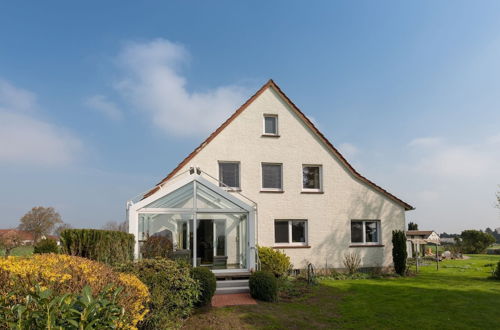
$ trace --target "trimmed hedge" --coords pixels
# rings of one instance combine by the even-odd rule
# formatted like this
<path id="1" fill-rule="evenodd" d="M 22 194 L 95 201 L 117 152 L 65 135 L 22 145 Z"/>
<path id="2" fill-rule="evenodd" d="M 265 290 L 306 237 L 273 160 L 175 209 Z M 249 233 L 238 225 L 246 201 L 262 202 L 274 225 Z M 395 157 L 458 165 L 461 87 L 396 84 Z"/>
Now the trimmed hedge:
<path id="1" fill-rule="evenodd" d="M 136 275 L 149 289 L 150 293 L 149 312 L 144 319 L 139 325 L 139 329 L 163 329 L 178 328 L 182 319 L 187 318 L 191 313 L 195 304 L 198 300 L 200 292 L 200 287 L 197 281 L 191 277 L 191 267 L 186 263 L 179 263 L 171 260 L 160 258 L 155 259 L 144 259 L 115 266 L 115 270 Z"/>
<path id="2" fill-rule="evenodd" d="M 56 241 L 52 239 L 42 239 L 34 245 L 34 249 L 33 253 L 37 254 L 50 253 L 59 253 L 59 246 L 58 246 Z"/>
<path id="3" fill-rule="evenodd" d="M 70 255 L 83 257 L 112 265 L 118 263 L 122 263 L 133 260 L 133 255 L 135 240 L 134 235 L 129 233 L 114 231 L 90 229 L 66 229 L 61 234 L 61 244 L 63 252 Z"/>
<path id="4" fill-rule="evenodd" d="M 210 304 L 212 298 L 215 293 L 216 289 L 216 278 L 213 272 L 209 269 L 205 267 L 197 267 L 193 269 L 192 274 L 193 278 L 198 281 L 201 287 L 201 294 L 198 301 L 196 305 L 199 306 L 205 306 Z"/>
<path id="5" fill-rule="evenodd" d="M 287 276 L 289 272 L 292 268 L 292 265 L 290 261 L 290 257 L 285 254 L 285 253 L 270 247 L 263 247 L 259 246 L 258 249 L 259 258 L 261 262 L 261 271 L 267 271 L 273 273 L 277 277 L 282 277 Z"/>
<path id="6" fill-rule="evenodd" d="M 274 274 L 270 272 L 263 271 L 259 271 L 254 273 L 250 276 L 249 281 L 250 293 L 252 297 L 259 300 L 272 302 L 277 300 L 278 292 L 278 281 Z"/>

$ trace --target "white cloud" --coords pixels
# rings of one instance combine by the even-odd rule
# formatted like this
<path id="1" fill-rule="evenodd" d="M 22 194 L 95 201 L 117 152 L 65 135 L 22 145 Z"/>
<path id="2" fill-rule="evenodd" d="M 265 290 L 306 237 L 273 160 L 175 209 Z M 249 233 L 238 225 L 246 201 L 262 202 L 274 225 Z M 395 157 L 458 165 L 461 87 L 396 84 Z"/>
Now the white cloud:
<path id="1" fill-rule="evenodd" d="M 118 121 L 122 119 L 123 115 L 119 108 L 112 102 L 107 99 L 104 95 L 94 95 L 85 100 L 85 104 L 90 107 L 98 111 L 106 116 L 111 120 Z"/>
<path id="2" fill-rule="evenodd" d="M 184 136 L 205 134 L 211 131 L 227 118 L 244 101 L 244 97 L 247 93 L 243 88 L 236 86 L 223 86 L 201 92 L 188 92 L 186 78 L 180 74 L 181 68 L 190 56 L 183 46 L 164 39 L 157 39 L 151 42 L 141 43 L 129 43 L 118 56 L 117 61 L 122 70 L 123 78 L 116 86 L 125 98 L 136 108 L 151 117 L 153 123 L 169 135 Z"/>
<path id="3" fill-rule="evenodd" d="M 81 145 L 80 141 L 64 130 L 46 121 L 37 118 L 31 113 L 35 113 L 38 107 L 35 95 L 28 91 L 16 87 L 5 81 L 0 81 L 0 163 L 9 164 L 50 165 L 64 165 L 70 163 L 74 158 Z"/>
<path id="4" fill-rule="evenodd" d="M 412 140 L 408 145 L 412 147 L 434 147 L 442 145 L 443 141 L 443 139 L 439 137 L 424 137 L 420 138 L 417 138 Z"/>

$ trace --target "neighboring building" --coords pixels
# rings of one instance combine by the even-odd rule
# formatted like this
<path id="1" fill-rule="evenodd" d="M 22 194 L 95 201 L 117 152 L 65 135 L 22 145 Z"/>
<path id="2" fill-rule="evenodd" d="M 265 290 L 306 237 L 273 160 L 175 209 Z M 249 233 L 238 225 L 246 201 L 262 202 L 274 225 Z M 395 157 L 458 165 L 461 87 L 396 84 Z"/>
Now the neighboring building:
<path id="1" fill-rule="evenodd" d="M 151 236 L 164 236 L 173 242 L 173 255 L 188 257 L 193 264 L 209 266 L 216 272 L 255 270 L 256 256 L 256 245 L 273 247 L 282 250 L 289 256 L 295 268 L 305 268 L 309 262 L 317 267 L 342 268 L 344 255 L 353 251 L 361 255 L 361 267 L 392 267 L 392 230 L 405 230 L 405 212 L 414 208 L 359 174 L 314 125 L 271 80 L 267 83 L 170 173 L 150 191 L 127 203 L 129 230 L 139 240 L 134 253 L 139 257 L 140 245 Z"/>
<path id="2" fill-rule="evenodd" d="M 438 234 L 434 231 L 413 230 L 409 230 L 405 232 L 409 243 L 409 250 L 408 257 L 416 257 L 419 252 L 421 257 L 425 252 L 425 246 L 430 243 L 433 244 L 440 244 L 440 238 Z"/>
<path id="3" fill-rule="evenodd" d="M 31 232 L 15 229 L 0 229 L 0 236 L 1 236 L 9 232 L 16 232 L 18 236 L 19 236 L 21 240 L 23 245 L 33 245 L 34 243 L 34 237 L 32 233 Z M 56 240 L 59 244 L 59 237 L 52 235 L 43 235 L 42 234 L 41 239 L 51 239 Z"/>

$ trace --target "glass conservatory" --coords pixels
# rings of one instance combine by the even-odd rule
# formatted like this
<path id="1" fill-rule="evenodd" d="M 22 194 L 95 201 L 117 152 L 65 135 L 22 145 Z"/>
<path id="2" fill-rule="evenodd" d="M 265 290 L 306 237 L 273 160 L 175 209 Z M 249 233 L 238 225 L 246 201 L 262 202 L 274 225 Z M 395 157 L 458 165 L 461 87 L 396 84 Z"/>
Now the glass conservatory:
<path id="1" fill-rule="evenodd" d="M 255 210 L 235 196 L 197 174 L 186 174 L 185 178 L 166 185 L 150 196 L 134 204 L 129 205 L 128 211 L 130 232 L 136 236 L 136 249 L 135 253 L 137 258 L 147 257 L 151 250 L 160 249 L 166 252 L 169 258 L 176 259 L 185 259 L 195 266 L 204 266 L 216 271 L 225 271 L 249 270 L 253 268 L 254 256 L 251 252 L 255 248 L 254 231 L 254 222 Z"/>

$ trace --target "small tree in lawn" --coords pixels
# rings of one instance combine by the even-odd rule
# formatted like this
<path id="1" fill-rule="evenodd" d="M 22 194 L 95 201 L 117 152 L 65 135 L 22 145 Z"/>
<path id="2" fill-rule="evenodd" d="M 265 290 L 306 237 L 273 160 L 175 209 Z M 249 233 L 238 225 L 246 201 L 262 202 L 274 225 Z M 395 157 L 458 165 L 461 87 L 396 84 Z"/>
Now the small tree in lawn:
<path id="1" fill-rule="evenodd" d="M 407 247 L 406 242 L 406 236 L 404 232 L 400 230 L 396 230 L 392 232 L 392 239 L 393 249 L 392 251 L 394 267 L 397 274 L 401 275 L 405 275 L 406 269 L 407 252 L 406 247 Z"/>
<path id="2" fill-rule="evenodd" d="M 1 235 L 0 236 L 0 248 L 4 250 L 5 252 L 5 257 L 9 256 L 12 250 L 17 247 L 22 245 L 22 241 L 20 236 L 19 235 L 15 230 L 11 230 L 6 232 Z"/>
<path id="3" fill-rule="evenodd" d="M 27 213 L 21 218 L 20 222 L 19 229 L 32 233 L 35 244 L 39 240 L 42 235 L 46 235 L 50 234 L 53 230 L 56 224 L 62 223 L 61 216 L 57 213 L 53 207 L 34 207 Z"/>

